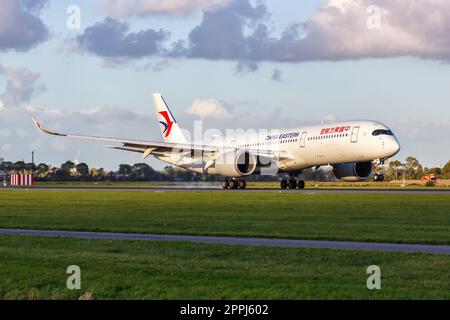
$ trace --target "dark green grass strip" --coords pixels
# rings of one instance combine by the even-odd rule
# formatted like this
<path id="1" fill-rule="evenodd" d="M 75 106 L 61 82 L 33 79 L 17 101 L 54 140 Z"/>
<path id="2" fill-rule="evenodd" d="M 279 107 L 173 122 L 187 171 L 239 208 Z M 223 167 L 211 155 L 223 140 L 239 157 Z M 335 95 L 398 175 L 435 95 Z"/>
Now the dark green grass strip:
<path id="1" fill-rule="evenodd" d="M 227 236 L 362 241 L 404 243 L 450 244 L 450 195 L 329 195 L 249 193 L 172 193 L 131 192 L 40 191 L 0 191 L 0 228 L 11 228 L 96 231 Z"/>
<path id="2" fill-rule="evenodd" d="M 131 241 L 88 240 L 59 238 L 54 239 L 26 236 L 0 236 L 0 299 L 77 299 L 81 296 L 90 296 L 94 299 L 309 299 L 450 299 L 450 257 L 437 255 L 409 254 L 278 248 L 253 248 L 230 246 L 177 243 L 162 243 Z M 74 264 L 81 267 L 81 291 L 71 291 L 66 288 L 66 267 Z M 382 274 L 381 290 L 371 291 L 366 288 L 367 267 L 374 264 L 380 266 Z"/>

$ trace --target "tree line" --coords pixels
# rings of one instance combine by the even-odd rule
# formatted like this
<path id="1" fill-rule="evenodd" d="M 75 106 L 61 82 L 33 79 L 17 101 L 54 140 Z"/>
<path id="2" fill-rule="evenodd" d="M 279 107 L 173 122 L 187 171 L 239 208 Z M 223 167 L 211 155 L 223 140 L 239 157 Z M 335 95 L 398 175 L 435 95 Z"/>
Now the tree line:
<path id="1" fill-rule="evenodd" d="M 13 173 L 34 173 L 36 181 L 219 181 L 223 178 L 218 176 L 200 175 L 194 174 L 181 168 L 167 166 L 163 169 L 159 171 L 154 169 L 146 163 L 137 163 L 132 165 L 126 164 L 120 164 L 117 170 L 108 171 L 102 168 L 96 168 L 90 167 L 85 163 L 75 163 L 71 161 L 67 161 L 58 167 L 43 163 L 37 165 L 20 161 L 15 162 L 5 161 L 0 164 L 0 175 L 4 176 Z M 403 179 L 412 180 L 417 180 L 425 175 L 434 174 L 440 179 L 450 179 L 450 160 L 445 166 L 429 168 L 425 167 L 414 157 L 409 157 L 403 162 L 394 159 L 382 168 L 388 180 L 399 180 Z M 333 175 L 325 171 L 317 171 L 314 169 L 308 169 L 303 172 L 306 178 L 310 180 L 325 181 L 329 181 L 333 179 Z M 248 178 L 249 181 L 273 181 L 277 180 L 277 176 L 253 176 Z"/>
<path id="2" fill-rule="evenodd" d="M 441 167 L 423 167 L 421 163 L 416 158 L 412 157 L 407 157 L 405 163 L 398 160 L 393 160 L 389 162 L 387 167 L 384 170 L 389 180 L 399 180 L 404 178 L 408 180 L 417 180 L 424 176 L 433 174 L 439 179 L 450 179 L 450 161 Z"/>
<path id="3" fill-rule="evenodd" d="M 121 181 L 184 181 L 188 182 L 197 181 L 219 181 L 223 178 L 219 176 L 199 175 L 177 167 L 167 166 L 160 171 L 156 170 L 146 163 L 126 164 L 120 164 L 117 170 L 108 171 L 103 168 L 96 168 L 90 167 L 85 163 L 75 163 L 72 161 L 67 161 L 58 167 L 43 163 L 37 165 L 32 163 L 26 163 L 23 161 L 12 162 L 6 161 L 0 164 L 0 176 L 4 177 L 13 173 L 22 174 L 34 174 L 36 181 L 79 181 L 84 182 Z M 264 176 L 255 176 L 248 180 L 261 181 L 272 181 L 276 177 Z"/>

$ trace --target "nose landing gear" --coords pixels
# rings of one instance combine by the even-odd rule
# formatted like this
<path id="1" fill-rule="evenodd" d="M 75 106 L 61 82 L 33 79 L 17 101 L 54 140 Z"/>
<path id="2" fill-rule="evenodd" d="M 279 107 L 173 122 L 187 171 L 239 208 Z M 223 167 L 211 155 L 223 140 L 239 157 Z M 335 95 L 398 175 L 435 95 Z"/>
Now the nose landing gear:
<path id="1" fill-rule="evenodd" d="M 384 177 L 382 166 L 384 165 L 385 161 L 385 159 L 374 160 L 374 173 L 375 171 L 373 178 L 375 182 L 383 182 L 385 179 L 385 175 Z"/>

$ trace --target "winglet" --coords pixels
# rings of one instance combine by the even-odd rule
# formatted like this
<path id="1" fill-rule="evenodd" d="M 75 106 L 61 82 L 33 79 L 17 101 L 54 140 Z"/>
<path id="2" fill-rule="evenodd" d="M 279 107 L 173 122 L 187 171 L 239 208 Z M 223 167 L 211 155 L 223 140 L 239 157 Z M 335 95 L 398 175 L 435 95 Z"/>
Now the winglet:
<path id="1" fill-rule="evenodd" d="M 56 133 L 58 132 L 53 132 L 49 130 L 42 126 L 38 120 L 34 117 L 32 117 L 32 119 L 34 123 L 37 128 L 45 133 L 58 136 L 66 136 L 66 134 Z"/>

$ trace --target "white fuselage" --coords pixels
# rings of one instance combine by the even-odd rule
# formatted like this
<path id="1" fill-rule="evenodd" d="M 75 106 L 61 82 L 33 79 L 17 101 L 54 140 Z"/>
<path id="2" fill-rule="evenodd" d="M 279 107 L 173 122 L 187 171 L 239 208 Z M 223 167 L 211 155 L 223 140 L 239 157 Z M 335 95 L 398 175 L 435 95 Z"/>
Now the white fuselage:
<path id="1" fill-rule="evenodd" d="M 350 163 L 366 162 L 378 159 L 388 159 L 400 151 L 400 144 L 388 127 L 381 123 L 374 121 L 350 121 L 340 123 L 317 125 L 298 128 L 277 130 L 277 134 L 259 135 L 244 135 L 235 137 L 230 141 L 215 144 L 224 150 L 228 148 L 236 148 L 242 150 L 251 150 L 272 151 L 276 153 L 281 151 L 288 156 L 281 160 L 277 160 L 277 166 L 281 172 L 300 170 L 316 166 Z M 193 166 L 188 162 L 183 164 L 179 163 L 174 163 L 168 159 L 160 158 L 161 160 L 175 164 L 195 172 L 212 174 L 216 174 L 214 168 L 204 171 L 198 166 Z"/>

